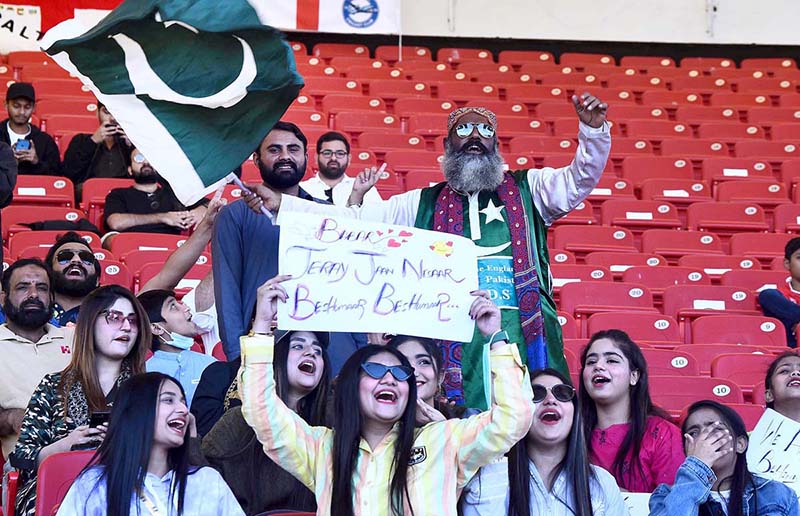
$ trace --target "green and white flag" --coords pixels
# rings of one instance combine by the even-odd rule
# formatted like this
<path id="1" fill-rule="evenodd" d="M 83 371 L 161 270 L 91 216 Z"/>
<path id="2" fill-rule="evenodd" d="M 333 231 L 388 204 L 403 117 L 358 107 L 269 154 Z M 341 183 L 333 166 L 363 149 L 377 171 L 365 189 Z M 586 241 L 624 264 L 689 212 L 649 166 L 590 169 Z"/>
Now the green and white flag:
<path id="1" fill-rule="evenodd" d="M 170 184 L 181 201 L 188 205 L 212 191 L 251 154 L 295 98 L 304 82 L 296 70 L 293 53 L 279 31 L 264 24 L 268 1 L 261 0 L 127 0 L 92 28 L 75 19 L 68 20 L 52 28 L 41 40 L 42 48 L 59 64 L 88 86 L 119 122 L 132 142 Z"/>

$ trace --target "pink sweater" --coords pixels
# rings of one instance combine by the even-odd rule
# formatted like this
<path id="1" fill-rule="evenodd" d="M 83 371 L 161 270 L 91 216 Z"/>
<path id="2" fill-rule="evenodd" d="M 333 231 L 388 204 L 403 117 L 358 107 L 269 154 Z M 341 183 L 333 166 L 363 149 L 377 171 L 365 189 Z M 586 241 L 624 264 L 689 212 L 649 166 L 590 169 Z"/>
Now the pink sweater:
<path id="1" fill-rule="evenodd" d="M 592 463 L 605 469 L 614 475 L 621 489 L 633 492 L 651 492 L 661 483 L 673 485 L 678 467 L 686 460 L 679 428 L 668 421 L 656 416 L 648 416 L 639 456 L 639 463 L 642 473 L 636 468 L 632 468 L 629 454 L 624 463 L 621 476 L 614 468 L 614 459 L 630 427 L 629 423 L 613 425 L 603 430 L 598 429 L 592 430 L 590 446 L 591 452 L 590 459 Z"/>

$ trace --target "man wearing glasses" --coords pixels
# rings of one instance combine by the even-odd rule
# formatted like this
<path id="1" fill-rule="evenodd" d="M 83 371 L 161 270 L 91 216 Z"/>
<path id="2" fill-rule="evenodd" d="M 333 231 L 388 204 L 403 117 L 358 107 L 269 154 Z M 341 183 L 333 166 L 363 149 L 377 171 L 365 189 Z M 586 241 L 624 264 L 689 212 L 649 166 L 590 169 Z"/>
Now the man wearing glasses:
<path id="1" fill-rule="evenodd" d="M 324 199 L 338 206 L 347 206 L 352 190 L 355 178 L 346 175 L 346 171 L 350 163 L 350 144 L 344 135 L 334 131 L 329 131 L 318 138 L 316 146 L 318 173 L 313 177 L 300 183 L 300 187 L 317 199 Z M 381 197 L 374 187 L 366 191 L 363 195 L 363 202 L 369 203 L 379 201 Z"/>
<path id="2" fill-rule="evenodd" d="M 52 272 L 53 289 L 55 300 L 53 314 L 54 318 L 61 327 L 76 323 L 81 303 L 90 292 L 99 286 L 100 280 L 100 268 L 99 263 L 88 244 L 76 232 L 68 232 L 60 236 L 48 252 L 45 262 Z"/>
<path id="3" fill-rule="evenodd" d="M 579 120 L 578 148 L 571 163 L 565 167 L 506 171 L 499 150 L 496 115 L 487 108 L 466 106 L 453 111 L 448 117 L 442 166 L 445 181 L 433 186 L 394 196 L 383 202 L 359 206 L 358 196 L 377 182 L 378 173 L 363 171 L 355 180 L 350 209 L 309 203 L 290 196 L 283 196 L 263 185 L 253 185 L 256 196 L 245 196 L 252 209 L 286 210 L 346 216 L 416 227 L 470 237 L 479 248 L 478 271 L 480 288 L 489 291 L 492 300 L 501 308 L 502 326 L 507 332 L 508 341 L 517 343 L 530 368 L 552 367 L 567 373 L 560 328 L 552 296 L 546 240 L 548 226 L 576 207 L 590 194 L 605 168 L 611 145 L 610 128 L 605 116 L 607 105 L 588 93 L 571 98 Z M 488 409 L 490 398 L 484 386 L 482 354 L 484 339 L 476 332 L 471 345 L 442 341 L 447 396 L 472 408 Z"/>

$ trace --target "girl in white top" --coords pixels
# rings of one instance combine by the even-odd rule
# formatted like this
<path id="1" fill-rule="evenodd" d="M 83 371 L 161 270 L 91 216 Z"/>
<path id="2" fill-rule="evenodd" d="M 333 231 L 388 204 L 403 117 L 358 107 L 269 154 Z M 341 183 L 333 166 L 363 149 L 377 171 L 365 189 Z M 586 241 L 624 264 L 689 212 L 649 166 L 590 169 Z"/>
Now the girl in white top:
<path id="1" fill-rule="evenodd" d="M 197 436 L 193 418 L 186 405 L 183 391 L 178 381 L 161 373 L 152 372 L 133 376 L 122 384 L 113 407 L 107 435 L 98 451 L 70 488 L 58 511 L 56 516 L 156 516 L 160 515 L 215 516 L 220 515 L 245 516 L 231 491 L 218 472 L 210 467 L 196 467 L 191 465 L 189 456 L 190 438 Z"/>
<path id="2" fill-rule="evenodd" d="M 486 466 L 469 482 L 462 496 L 463 516 L 530 516 L 544 514 L 551 516 L 625 516 L 629 514 L 614 477 L 601 468 L 589 464 L 586 442 L 574 387 L 569 379 L 554 369 L 542 369 L 531 374 L 535 409 L 534 418 L 527 436 L 516 444 L 503 459 Z"/>

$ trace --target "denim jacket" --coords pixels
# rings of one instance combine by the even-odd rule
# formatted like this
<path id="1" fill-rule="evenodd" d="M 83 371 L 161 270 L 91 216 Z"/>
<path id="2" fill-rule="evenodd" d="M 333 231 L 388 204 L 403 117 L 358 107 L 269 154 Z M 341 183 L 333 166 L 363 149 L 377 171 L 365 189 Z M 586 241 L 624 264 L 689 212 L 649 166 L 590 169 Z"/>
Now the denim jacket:
<path id="1" fill-rule="evenodd" d="M 689 456 L 679 468 L 674 485 L 660 484 L 649 499 L 650 516 L 697 516 L 701 505 L 706 505 L 708 512 L 711 516 L 724 516 L 723 508 L 716 502 L 709 499 L 712 487 L 717 478 L 712 469 L 695 457 Z M 799 516 L 797 493 L 782 483 L 753 475 L 753 484 L 745 487 L 743 512 L 745 516 Z"/>

